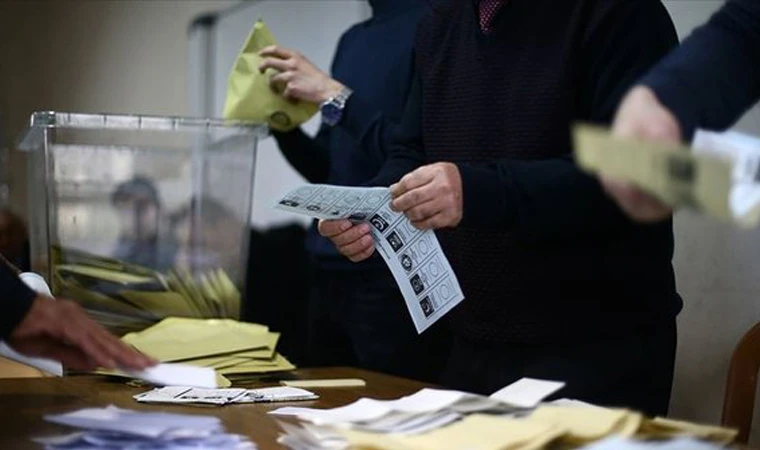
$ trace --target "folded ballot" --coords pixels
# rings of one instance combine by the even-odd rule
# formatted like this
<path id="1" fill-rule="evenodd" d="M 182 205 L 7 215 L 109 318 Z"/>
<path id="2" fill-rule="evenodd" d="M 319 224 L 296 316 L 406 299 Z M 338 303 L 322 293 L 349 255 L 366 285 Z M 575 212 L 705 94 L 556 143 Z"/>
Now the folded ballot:
<path id="1" fill-rule="evenodd" d="M 46 421 L 75 428 L 80 431 L 65 435 L 40 437 L 33 440 L 49 450 L 77 449 L 81 450 L 92 449 L 128 450 L 135 449 L 204 449 L 255 450 L 256 446 L 245 437 L 225 433 L 220 419 L 212 416 L 177 414 L 135 411 L 110 406 L 105 408 L 88 408 L 61 414 L 45 416 Z"/>
<path id="2" fill-rule="evenodd" d="M 136 401 L 144 403 L 191 404 L 202 404 L 221 405 L 247 403 L 289 402 L 315 400 L 320 397 L 310 391 L 298 388 L 286 387 L 274 387 L 254 389 L 231 388 L 213 389 L 190 388 L 185 386 L 169 386 L 161 388 L 157 388 L 144 393 L 138 394 L 133 397 Z"/>
<path id="3" fill-rule="evenodd" d="M 53 247 L 53 282 L 58 296 L 74 299 L 83 306 L 94 319 L 117 335 L 142 330 L 155 324 L 165 317 L 222 318 L 239 318 L 241 298 L 240 292 L 224 270 L 218 269 L 200 273 L 192 273 L 187 270 L 179 269 L 163 273 L 141 266 L 76 250 Z"/>
<path id="4" fill-rule="evenodd" d="M 742 227 L 756 227 L 760 221 L 760 139 L 734 132 L 716 133 L 701 130 L 697 132 L 691 148 L 676 144 L 668 144 L 616 137 L 606 130 L 588 125 L 577 125 L 573 132 L 576 159 L 580 167 L 587 171 L 630 182 L 675 208 L 682 207 L 698 210 L 708 215 L 734 223 Z"/>

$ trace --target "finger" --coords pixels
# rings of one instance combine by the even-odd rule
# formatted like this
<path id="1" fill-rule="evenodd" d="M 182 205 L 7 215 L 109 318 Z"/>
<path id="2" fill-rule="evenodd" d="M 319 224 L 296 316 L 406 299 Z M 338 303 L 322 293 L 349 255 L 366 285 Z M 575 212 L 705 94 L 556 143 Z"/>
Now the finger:
<path id="1" fill-rule="evenodd" d="M 390 186 L 391 195 L 395 198 L 402 195 L 410 190 L 414 189 L 429 183 L 435 178 L 435 172 L 428 167 L 422 167 L 406 175 L 397 183 Z"/>
<path id="2" fill-rule="evenodd" d="M 339 248 L 356 242 L 366 237 L 371 239 L 370 232 L 370 227 L 367 223 L 363 223 L 354 226 L 342 233 L 334 236 L 331 239 Z"/>
<path id="3" fill-rule="evenodd" d="M 287 59 L 293 58 L 295 56 L 295 52 L 275 45 L 271 45 L 266 47 L 259 52 L 259 56 L 266 58 Z"/>
<path id="4" fill-rule="evenodd" d="M 135 370 L 141 370 L 155 364 L 155 361 L 142 354 L 124 343 L 104 329 L 98 325 L 98 329 L 92 330 L 90 337 L 94 342 L 98 343 L 107 356 L 108 359 L 113 361 L 116 368 Z"/>
<path id="5" fill-rule="evenodd" d="M 432 229 L 437 229 L 449 227 L 454 225 L 450 219 L 443 213 L 440 213 L 433 216 L 423 220 L 419 221 L 412 221 L 411 224 L 416 228 L 421 230 Z"/>
<path id="6" fill-rule="evenodd" d="M 73 347 L 65 345 L 52 339 L 46 338 L 23 340 L 22 342 L 14 343 L 14 348 L 23 354 L 38 357 L 51 359 L 61 362 L 65 367 L 82 371 L 94 370 L 95 366 L 92 362 L 84 353 Z"/>
<path id="7" fill-rule="evenodd" d="M 367 235 L 356 241 L 351 243 L 344 246 L 339 246 L 339 251 L 345 256 L 352 260 L 360 255 L 364 254 L 370 249 L 374 247 L 374 243 L 371 236 Z"/>
<path id="8" fill-rule="evenodd" d="M 60 361 L 65 368 L 80 371 L 92 371 L 98 368 L 98 364 L 89 358 L 88 355 L 76 348 L 68 346 L 58 346 L 52 353 L 51 357 L 56 360 Z"/>
<path id="9" fill-rule="evenodd" d="M 275 75 L 270 78 L 270 86 L 274 88 L 278 91 L 281 91 L 283 86 L 287 85 L 294 77 L 294 73 L 289 71 L 285 71 Z"/>
<path id="10" fill-rule="evenodd" d="M 438 199 L 435 199 L 412 207 L 404 211 L 405 214 L 411 222 L 419 222 L 431 218 L 437 214 L 443 212 L 443 202 Z"/>
<path id="11" fill-rule="evenodd" d="M 269 69 L 273 69 L 279 72 L 289 71 L 293 69 L 293 65 L 292 61 L 288 59 L 284 59 L 266 58 L 260 63 L 259 67 L 259 71 L 262 73 Z"/>
<path id="12" fill-rule="evenodd" d="M 330 238 L 346 231 L 355 225 L 348 220 L 320 220 L 318 223 L 318 231 L 322 236 Z"/>
<path id="13" fill-rule="evenodd" d="M 432 201 L 440 197 L 440 189 L 438 189 L 431 182 L 423 186 L 418 187 L 404 193 L 397 197 L 390 203 L 393 210 L 401 212 L 406 212 L 421 205 Z"/>
<path id="14" fill-rule="evenodd" d="M 368 258 L 374 253 L 375 249 L 374 245 L 368 249 L 356 255 L 349 257 L 349 260 L 356 263 L 367 259 Z"/>

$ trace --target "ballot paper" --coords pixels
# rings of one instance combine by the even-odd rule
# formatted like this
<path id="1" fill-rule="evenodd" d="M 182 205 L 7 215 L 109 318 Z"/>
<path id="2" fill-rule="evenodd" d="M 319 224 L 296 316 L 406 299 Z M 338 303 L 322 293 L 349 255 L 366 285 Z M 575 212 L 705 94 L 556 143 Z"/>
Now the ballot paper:
<path id="1" fill-rule="evenodd" d="M 159 364 L 141 371 L 123 371 L 126 375 L 158 385 L 180 385 L 203 388 L 213 388 L 217 387 L 216 374 L 213 369 L 193 366 L 185 364 L 165 364 Z"/>
<path id="2" fill-rule="evenodd" d="M 388 266 L 400 289 L 418 333 L 422 332 L 462 301 L 464 296 L 454 273 L 440 246 L 433 230 L 417 230 L 404 214 L 392 211 L 390 207 L 391 196 L 388 188 L 359 188 L 322 185 L 304 185 L 288 193 L 276 203 L 275 208 L 320 219 L 348 219 L 354 222 L 369 222 L 376 248 Z"/>
<path id="3" fill-rule="evenodd" d="M 60 436 L 35 437 L 34 441 L 43 445 L 49 450 L 78 449 L 82 450 L 107 448 L 111 450 L 156 449 L 176 450 L 206 448 L 230 450 L 255 450 L 256 446 L 244 437 L 225 433 L 220 419 L 212 416 L 140 412 L 110 406 L 105 408 L 89 408 L 63 414 L 44 416 L 47 421 L 80 429 L 82 431 Z"/>
<path id="4" fill-rule="evenodd" d="M 458 420 L 468 414 L 486 412 L 500 414 L 516 413 L 534 407 L 542 400 L 563 386 L 563 383 L 531 379 L 522 379 L 488 397 L 460 391 L 425 388 L 411 395 L 394 400 L 379 400 L 368 398 L 362 398 L 345 406 L 329 409 L 286 407 L 271 411 L 270 414 L 282 416 L 294 416 L 317 425 L 329 425 L 347 427 L 377 432 L 391 432 L 411 434 L 428 431 Z"/>
<path id="5" fill-rule="evenodd" d="M 250 390 L 237 388 L 225 389 L 202 389 L 183 386 L 168 386 L 132 396 L 136 401 L 146 403 L 193 404 L 202 404 L 221 405 L 242 403 L 284 402 L 310 400 L 314 400 L 319 398 L 315 393 L 306 390 L 297 388 L 281 387 L 263 388 Z"/>
<path id="6" fill-rule="evenodd" d="M 609 131 L 591 126 L 577 125 L 574 130 L 575 152 L 577 163 L 587 171 L 631 182 L 671 206 L 691 208 L 717 218 L 733 222 L 742 228 L 756 227 L 760 222 L 760 139 L 735 132 L 719 133 L 699 130 L 696 134 L 691 148 L 676 144 L 666 144 L 612 136 Z"/>

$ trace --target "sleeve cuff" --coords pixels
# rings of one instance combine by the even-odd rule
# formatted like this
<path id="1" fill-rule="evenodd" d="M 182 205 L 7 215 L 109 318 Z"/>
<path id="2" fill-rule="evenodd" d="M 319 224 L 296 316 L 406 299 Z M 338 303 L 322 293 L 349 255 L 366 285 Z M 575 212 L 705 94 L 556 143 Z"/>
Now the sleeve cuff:
<path id="1" fill-rule="evenodd" d="M 505 186 L 503 179 L 495 168 L 482 167 L 466 164 L 458 164 L 460 174 L 462 182 L 463 198 L 463 217 L 460 225 L 464 227 L 501 228 L 509 228 L 515 225 L 517 216 L 514 202 L 510 202 L 507 193 L 509 186 Z"/>
<path id="2" fill-rule="evenodd" d="M 2 317 L 0 320 L 0 339 L 4 340 L 8 338 L 16 327 L 21 323 L 28 312 L 37 294 L 29 288 L 18 277 L 3 266 L 0 270 L 0 285 L 2 289 Z"/>
<path id="3" fill-rule="evenodd" d="M 690 142 L 691 141 L 699 123 L 699 116 L 698 105 L 694 103 L 693 99 L 697 98 L 695 93 L 686 88 L 675 76 L 670 76 L 654 71 L 645 77 L 640 83 L 650 88 L 653 91 L 660 102 L 672 112 L 679 122 L 684 141 Z"/>
<path id="4" fill-rule="evenodd" d="M 347 101 L 344 109 L 342 119 L 338 124 L 343 128 L 358 142 L 366 132 L 370 125 L 380 114 L 377 109 L 363 98 L 360 93 L 354 92 Z"/>

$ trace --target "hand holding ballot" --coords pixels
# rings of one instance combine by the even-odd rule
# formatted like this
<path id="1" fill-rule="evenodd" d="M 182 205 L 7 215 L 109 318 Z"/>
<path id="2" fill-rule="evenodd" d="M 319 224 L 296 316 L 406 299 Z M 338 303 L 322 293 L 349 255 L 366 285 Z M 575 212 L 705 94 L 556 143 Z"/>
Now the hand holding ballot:
<path id="1" fill-rule="evenodd" d="M 318 224 L 319 233 L 333 242 L 341 254 L 353 262 L 359 262 L 368 258 L 374 253 L 375 247 L 372 237 L 370 227 L 367 223 L 355 224 L 348 220 L 320 220 Z"/>
<path id="2" fill-rule="evenodd" d="M 79 306 L 72 302 L 39 295 L 34 301 L 23 321 L 15 328 L 8 341 L 13 348 L 24 355 L 51 358 L 62 362 L 65 366 L 78 370 L 91 370 L 97 367 L 112 369 L 142 370 L 155 364 L 153 360 L 123 343 L 87 316 Z"/>
<path id="3" fill-rule="evenodd" d="M 613 126 L 613 134 L 620 137 L 633 138 L 668 143 L 679 143 L 682 137 L 679 124 L 673 114 L 664 107 L 649 88 L 643 87 L 637 87 L 632 90 L 623 101 L 617 113 Z M 602 172 L 600 178 L 605 191 L 613 198 L 624 212 L 632 218 L 641 222 L 654 222 L 662 220 L 670 216 L 672 212 L 671 208 L 659 200 L 654 196 L 647 193 L 628 182 L 608 177 Z"/>
<path id="4" fill-rule="evenodd" d="M 434 229 L 457 226 L 462 219 L 463 213 L 462 182 L 459 170 L 455 164 L 444 162 L 440 162 L 420 167 L 404 176 L 400 181 L 389 188 L 393 199 L 392 204 L 393 209 L 404 213 L 415 227 L 419 229 Z"/>

